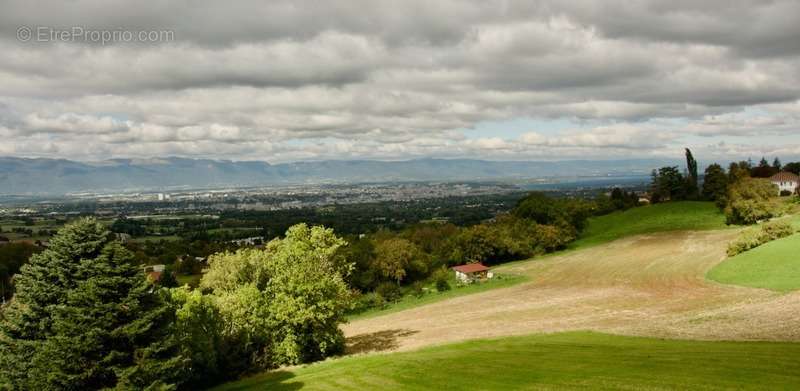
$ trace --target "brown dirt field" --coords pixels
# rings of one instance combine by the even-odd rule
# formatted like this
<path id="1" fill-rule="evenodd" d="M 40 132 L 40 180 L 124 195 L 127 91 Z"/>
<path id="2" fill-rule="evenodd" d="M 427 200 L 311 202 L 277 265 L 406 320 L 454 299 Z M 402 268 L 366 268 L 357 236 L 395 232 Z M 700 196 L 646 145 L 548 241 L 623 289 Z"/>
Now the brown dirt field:
<path id="1" fill-rule="evenodd" d="M 499 272 L 526 274 L 533 280 L 520 285 L 456 298 L 383 316 L 355 321 L 343 326 L 352 353 L 383 350 L 406 350 L 429 345 L 478 338 L 573 330 L 589 330 L 618 334 L 672 338 L 714 340 L 800 340 L 800 291 L 782 295 L 766 290 L 717 284 L 704 278 L 707 271 L 725 258 L 725 247 L 739 232 L 727 231 L 679 232 L 637 236 L 582 250 L 496 268 Z"/>

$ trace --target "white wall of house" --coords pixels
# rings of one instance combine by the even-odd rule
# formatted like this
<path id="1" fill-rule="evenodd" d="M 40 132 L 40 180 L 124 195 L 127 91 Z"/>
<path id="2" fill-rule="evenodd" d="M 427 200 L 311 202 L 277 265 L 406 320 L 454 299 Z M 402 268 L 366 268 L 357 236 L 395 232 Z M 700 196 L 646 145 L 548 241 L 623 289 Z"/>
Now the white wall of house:
<path id="1" fill-rule="evenodd" d="M 778 186 L 779 190 L 779 193 L 783 191 L 788 191 L 793 193 L 796 192 L 798 186 L 798 182 L 792 181 L 775 181 L 774 184 Z"/>

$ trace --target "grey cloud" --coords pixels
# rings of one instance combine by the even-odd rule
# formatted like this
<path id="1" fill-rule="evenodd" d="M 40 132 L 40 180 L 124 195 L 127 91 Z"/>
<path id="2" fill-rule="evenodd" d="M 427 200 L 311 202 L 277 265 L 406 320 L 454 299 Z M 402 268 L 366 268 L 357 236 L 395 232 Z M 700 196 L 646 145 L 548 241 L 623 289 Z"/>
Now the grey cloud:
<path id="1" fill-rule="evenodd" d="M 143 5 L 125 1 L 46 2 L 33 7 L 28 2 L 0 0 L 0 86 L 0 127 L 7 139 L 0 154 L 81 156 L 87 150 L 96 155 L 145 156 L 164 154 L 224 157 L 247 156 L 280 159 L 309 159 L 336 156 L 390 158 L 422 156 L 543 157 L 595 154 L 666 154 L 694 138 L 745 137 L 757 132 L 785 138 L 787 148 L 800 143 L 793 135 L 800 92 L 800 14 L 797 1 L 614 1 L 610 2 L 560 1 L 256 2 L 160 1 Z M 177 41 L 155 44 L 19 43 L 13 36 L 19 25 L 121 29 L 174 29 Z M 468 139 L 463 133 L 486 122 L 512 120 L 567 120 L 577 127 L 570 132 L 518 139 L 484 134 Z"/>

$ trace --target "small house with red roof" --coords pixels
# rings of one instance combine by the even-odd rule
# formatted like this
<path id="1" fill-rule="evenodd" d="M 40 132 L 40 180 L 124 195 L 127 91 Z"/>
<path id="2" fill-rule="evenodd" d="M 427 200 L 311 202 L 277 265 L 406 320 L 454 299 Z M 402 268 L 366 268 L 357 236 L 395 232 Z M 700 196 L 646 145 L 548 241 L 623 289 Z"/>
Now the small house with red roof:
<path id="1" fill-rule="evenodd" d="M 768 179 L 778 187 L 778 193 L 780 194 L 784 192 L 787 192 L 791 194 L 796 194 L 799 186 L 800 186 L 800 177 L 794 173 L 788 172 L 779 172 Z"/>
<path id="2" fill-rule="evenodd" d="M 489 272 L 489 268 L 481 263 L 472 263 L 453 267 L 456 277 L 459 281 L 467 283 L 479 280 L 484 280 L 492 277 L 492 273 Z"/>

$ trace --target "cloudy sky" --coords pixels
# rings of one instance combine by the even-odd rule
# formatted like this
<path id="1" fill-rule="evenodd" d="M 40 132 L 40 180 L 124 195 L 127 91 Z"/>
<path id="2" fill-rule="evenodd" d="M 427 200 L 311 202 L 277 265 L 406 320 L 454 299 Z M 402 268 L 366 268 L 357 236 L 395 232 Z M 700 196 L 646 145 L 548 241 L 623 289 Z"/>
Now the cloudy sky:
<path id="1" fill-rule="evenodd" d="M 0 156 L 51 157 L 92 160 L 120 157 L 186 156 L 274 162 L 329 159 L 404 159 L 422 157 L 546 160 L 584 158 L 678 157 L 686 145 L 704 160 L 780 156 L 785 160 L 800 156 L 800 1 L 675 0 L 657 1 L 373 1 L 152 1 L 150 8 L 137 1 L 0 1 Z M 112 33 L 118 37 L 104 43 L 99 35 Z"/>

